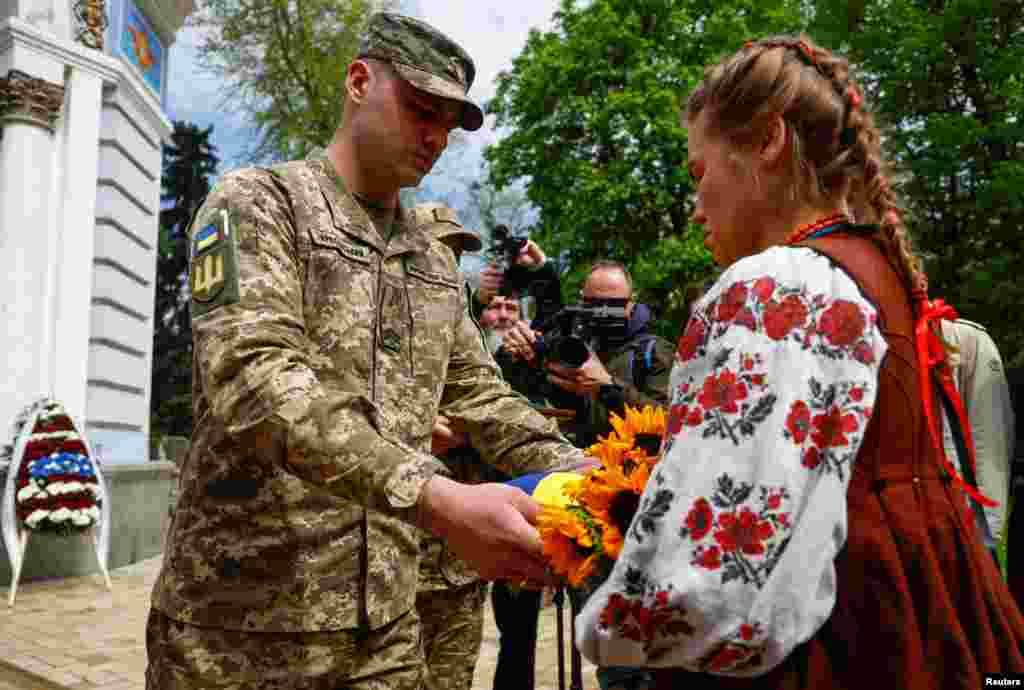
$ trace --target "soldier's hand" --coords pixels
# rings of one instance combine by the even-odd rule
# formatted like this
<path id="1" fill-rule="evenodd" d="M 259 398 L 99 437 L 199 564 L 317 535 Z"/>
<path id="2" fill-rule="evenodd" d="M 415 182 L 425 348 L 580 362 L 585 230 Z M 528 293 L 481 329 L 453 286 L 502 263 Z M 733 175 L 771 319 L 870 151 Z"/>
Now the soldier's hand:
<path id="1" fill-rule="evenodd" d="M 466 434 L 454 430 L 449 419 L 440 415 L 436 417 L 432 433 L 432 440 L 431 453 L 436 456 L 443 455 L 453 448 L 464 446 L 468 444 L 468 438 Z"/>
<path id="2" fill-rule="evenodd" d="M 534 344 L 539 333 L 531 329 L 525 320 L 520 320 L 504 334 L 503 347 L 514 357 L 530 363 L 534 363 L 535 357 Z"/>
<path id="3" fill-rule="evenodd" d="M 542 249 L 534 241 L 529 240 L 521 251 L 515 262 L 517 264 L 529 268 L 541 267 L 546 261 L 546 256 Z"/>
<path id="4" fill-rule="evenodd" d="M 504 274 L 496 265 L 490 264 L 483 269 L 480 274 L 480 284 L 476 294 L 478 302 L 482 305 L 486 306 L 490 303 L 494 296 L 498 294 L 504 282 Z"/>
<path id="5" fill-rule="evenodd" d="M 423 488 L 419 503 L 419 525 L 445 540 L 451 551 L 474 567 L 484 579 L 534 580 L 544 582 L 549 580 L 540 535 L 533 526 L 541 510 L 540 505 L 519 489 L 501 484 L 465 485 L 441 476 L 433 476 Z"/>

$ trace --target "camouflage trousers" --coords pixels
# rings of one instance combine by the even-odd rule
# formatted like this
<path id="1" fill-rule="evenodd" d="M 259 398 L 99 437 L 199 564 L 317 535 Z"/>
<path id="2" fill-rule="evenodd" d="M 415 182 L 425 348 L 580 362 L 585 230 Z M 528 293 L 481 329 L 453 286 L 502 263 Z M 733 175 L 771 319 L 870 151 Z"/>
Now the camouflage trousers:
<path id="1" fill-rule="evenodd" d="M 419 646 L 419 621 L 414 610 L 362 638 L 353 630 L 301 633 L 251 632 L 200 627 L 179 622 L 152 608 L 147 623 L 146 637 L 149 662 L 146 673 L 146 690 L 222 689 L 227 690 L 420 690 L 422 682 L 422 658 Z"/>
<path id="2" fill-rule="evenodd" d="M 488 584 L 479 581 L 456 589 L 422 590 L 417 594 L 416 608 L 421 620 L 421 646 L 425 662 L 425 677 L 423 686 L 425 690 L 470 690 L 483 636 L 483 608 Z"/>

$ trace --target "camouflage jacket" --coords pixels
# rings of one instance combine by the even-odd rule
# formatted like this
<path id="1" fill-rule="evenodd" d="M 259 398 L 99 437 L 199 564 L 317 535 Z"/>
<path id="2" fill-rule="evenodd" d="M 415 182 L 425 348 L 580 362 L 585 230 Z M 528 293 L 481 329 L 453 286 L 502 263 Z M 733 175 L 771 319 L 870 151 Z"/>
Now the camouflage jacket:
<path id="1" fill-rule="evenodd" d="M 420 531 L 413 524 L 420 489 L 443 465 L 429 454 L 432 425 L 439 408 L 466 430 L 485 461 L 511 473 L 547 469 L 581 459 L 552 424 L 534 412 L 504 382 L 470 317 L 452 251 L 410 225 L 402 211 L 389 243 L 382 239 L 361 207 L 346 191 L 332 166 L 322 154 L 267 169 L 245 169 L 224 176 L 200 209 L 190 231 L 194 352 L 193 389 L 194 431 L 180 477 L 180 494 L 152 604 L 179 621 L 228 629 L 292 632 L 381 627 L 412 608 L 417 585 Z"/>
<path id="2" fill-rule="evenodd" d="M 480 579 L 475 570 L 464 561 L 455 556 L 447 547 L 442 540 L 423 531 L 421 541 L 421 557 L 418 590 L 423 591 L 439 591 L 462 588 Z M 439 458 L 444 464 L 452 478 L 460 482 L 474 484 L 492 481 L 497 473 L 484 463 L 480 453 L 471 446 L 462 446 L 451 450 Z M 472 300 L 472 291 L 467 281 L 464 288 L 467 300 Z M 476 316 L 471 306 L 469 312 L 472 319 L 476 322 Z M 446 416 L 446 409 L 442 407 L 440 413 Z"/>

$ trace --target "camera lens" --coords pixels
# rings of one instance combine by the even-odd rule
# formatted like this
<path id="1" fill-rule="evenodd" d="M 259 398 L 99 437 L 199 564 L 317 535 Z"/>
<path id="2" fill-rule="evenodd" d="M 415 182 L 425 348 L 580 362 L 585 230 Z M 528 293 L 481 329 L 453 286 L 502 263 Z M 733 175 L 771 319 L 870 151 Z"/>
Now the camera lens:
<path id="1" fill-rule="evenodd" d="M 559 363 L 572 368 L 578 368 L 584 364 L 590 356 L 590 352 L 586 344 L 582 339 L 570 336 L 562 339 L 558 344 L 557 353 L 557 359 Z"/>

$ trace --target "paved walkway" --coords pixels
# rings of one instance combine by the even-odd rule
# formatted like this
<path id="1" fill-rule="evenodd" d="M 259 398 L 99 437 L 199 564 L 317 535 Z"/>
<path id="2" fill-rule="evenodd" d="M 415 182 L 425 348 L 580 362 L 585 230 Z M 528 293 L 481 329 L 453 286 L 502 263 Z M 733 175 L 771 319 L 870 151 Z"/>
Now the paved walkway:
<path id="1" fill-rule="evenodd" d="M 14 608 L 6 607 L 7 590 L 0 587 L 0 690 L 142 690 L 146 660 L 144 631 L 152 585 L 162 560 L 158 557 L 110 572 L 114 591 L 106 590 L 101 575 L 20 583 Z M 556 620 L 553 608 L 542 610 L 538 647 L 537 690 L 557 690 Z M 484 642 L 473 690 L 487 690 L 491 687 L 497 651 L 497 633 L 488 607 Z M 597 685 L 591 664 L 584 664 L 584 686 L 586 690 L 595 690 Z"/>

